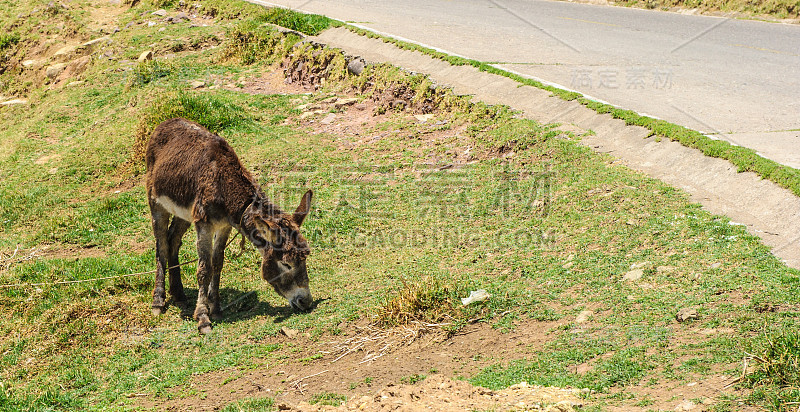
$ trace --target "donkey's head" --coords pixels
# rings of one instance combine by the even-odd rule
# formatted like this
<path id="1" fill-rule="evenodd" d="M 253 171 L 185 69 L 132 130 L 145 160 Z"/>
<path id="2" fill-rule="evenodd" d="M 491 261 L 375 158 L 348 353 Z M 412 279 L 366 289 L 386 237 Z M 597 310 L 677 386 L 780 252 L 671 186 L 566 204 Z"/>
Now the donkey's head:
<path id="1" fill-rule="evenodd" d="M 292 214 L 276 212 L 270 207 L 256 207 L 252 212 L 252 219 L 255 229 L 251 234 L 252 239 L 262 256 L 261 272 L 263 279 L 270 283 L 277 293 L 287 299 L 290 305 L 297 310 L 305 311 L 310 309 L 312 302 L 306 265 L 306 258 L 310 251 L 306 240 L 301 234 L 299 229 L 310 210 L 312 191 L 310 190 L 305 193 L 296 211 Z"/>

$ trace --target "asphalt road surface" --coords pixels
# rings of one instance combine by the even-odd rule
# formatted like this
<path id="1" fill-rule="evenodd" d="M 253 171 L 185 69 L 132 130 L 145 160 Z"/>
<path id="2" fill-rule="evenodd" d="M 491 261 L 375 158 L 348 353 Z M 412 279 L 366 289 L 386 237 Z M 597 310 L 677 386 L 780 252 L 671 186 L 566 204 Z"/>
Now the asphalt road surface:
<path id="1" fill-rule="evenodd" d="M 800 25 L 785 24 L 556 1 L 532 0 L 403 0 L 383 1 L 361 0 L 250 0 L 257 3 L 282 6 L 305 12 L 321 14 L 391 36 L 473 59 L 495 63 L 498 67 L 584 93 L 593 98 L 692 128 L 717 138 L 754 149 L 764 156 L 800 169 Z"/>

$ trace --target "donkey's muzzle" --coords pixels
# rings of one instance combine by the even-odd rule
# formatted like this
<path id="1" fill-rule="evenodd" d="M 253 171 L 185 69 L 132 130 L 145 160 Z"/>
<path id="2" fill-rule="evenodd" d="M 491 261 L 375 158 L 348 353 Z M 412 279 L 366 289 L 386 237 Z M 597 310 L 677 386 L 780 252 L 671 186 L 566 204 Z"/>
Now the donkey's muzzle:
<path id="1" fill-rule="evenodd" d="M 299 294 L 295 296 L 291 301 L 290 299 L 290 304 L 292 308 L 296 310 L 305 312 L 310 310 L 313 301 L 309 292 L 306 294 Z"/>

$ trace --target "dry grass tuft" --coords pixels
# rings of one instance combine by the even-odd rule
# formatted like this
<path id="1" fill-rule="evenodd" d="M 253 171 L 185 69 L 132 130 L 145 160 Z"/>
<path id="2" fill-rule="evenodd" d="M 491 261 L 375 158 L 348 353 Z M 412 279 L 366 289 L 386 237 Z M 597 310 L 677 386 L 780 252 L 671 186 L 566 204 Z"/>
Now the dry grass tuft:
<path id="1" fill-rule="evenodd" d="M 411 283 L 406 283 L 398 293 L 384 305 L 378 309 L 378 323 L 383 326 L 392 326 L 405 325 L 415 322 L 433 324 L 441 322 L 454 316 L 456 309 L 450 288 L 438 281 L 429 278 L 425 278 Z"/>

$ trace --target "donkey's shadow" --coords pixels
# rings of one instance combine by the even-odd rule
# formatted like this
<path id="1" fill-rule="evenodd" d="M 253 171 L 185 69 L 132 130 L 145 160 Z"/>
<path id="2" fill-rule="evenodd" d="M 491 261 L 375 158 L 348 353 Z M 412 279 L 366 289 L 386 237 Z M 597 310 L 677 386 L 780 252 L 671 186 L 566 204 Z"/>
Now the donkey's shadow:
<path id="1" fill-rule="evenodd" d="M 245 292 L 234 288 L 221 288 L 220 293 L 220 302 L 222 306 L 222 319 L 214 321 L 214 323 L 228 323 L 263 316 L 272 318 L 274 323 L 281 323 L 288 318 L 313 311 L 321 303 L 329 298 L 314 299 L 308 312 L 299 312 L 290 307 L 289 303 L 279 306 L 273 306 L 268 302 L 258 298 L 261 293 L 275 293 L 271 291 L 249 291 Z M 167 302 L 167 306 L 179 310 L 181 318 L 185 320 L 192 320 L 199 290 L 195 288 L 183 288 L 188 302 L 182 307 L 178 305 L 171 299 Z"/>

